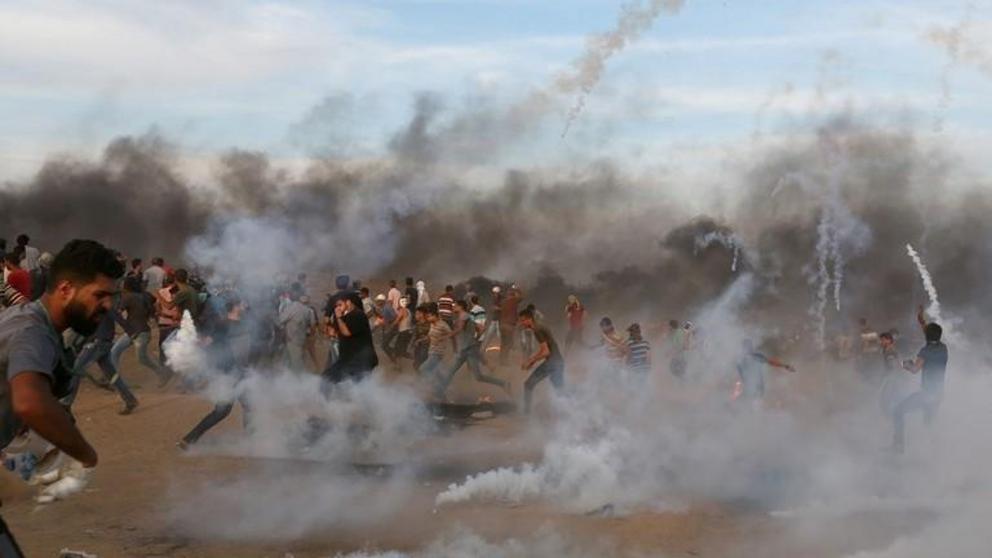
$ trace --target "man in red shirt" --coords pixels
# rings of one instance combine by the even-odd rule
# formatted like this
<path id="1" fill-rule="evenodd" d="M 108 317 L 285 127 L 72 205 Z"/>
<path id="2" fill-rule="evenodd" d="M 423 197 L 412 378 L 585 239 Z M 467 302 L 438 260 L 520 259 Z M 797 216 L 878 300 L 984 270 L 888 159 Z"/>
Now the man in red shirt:
<path id="1" fill-rule="evenodd" d="M 501 340 L 500 363 L 506 365 L 509 360 L 510 353 L 514 348 L 514 342 L 516 334 L 517 321 L 519 309 L 519 304 L 523 297 L 522 293 L 516 285 L 512 285 L 507 297 L 503 300 L 500 309 L 501 313 L 499 325 L 500 329 Z"/>
<path id="2" fill-rule="evenodd" d="M 31 277 L 29 271 L 20 268 L 19 261 L 23 254 L 16 250 L 5 255 L 4 260 L 4 267 L 7 272 L 7 284 L 14 289 L 25 298 L 30 299 L 31 293 Z"/>
<path id="3" fill-rule="evenodd" d="M 569 328 L 565 343 L 565 351 L 567 352 L 572 345 L 576 343 L 583 345 L 583 338 L 585 318 L 585 309 L 578 299 L 576 295 L 569 295 L 567 304 L 565 309 L 568 320 Z"/>

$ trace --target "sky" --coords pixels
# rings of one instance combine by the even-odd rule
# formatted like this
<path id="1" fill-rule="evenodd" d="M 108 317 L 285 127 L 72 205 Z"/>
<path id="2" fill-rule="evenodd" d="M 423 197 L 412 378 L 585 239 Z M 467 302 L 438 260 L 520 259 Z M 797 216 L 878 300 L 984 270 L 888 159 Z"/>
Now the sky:
<path id="1" fill-rule="evenodd" d="M 610 0 L 401 0 L 261 2 L 231 0 L 151 2 L 120 1 L 0 0 L 0 182 L 25 181 L 52 155 L 95 157 L 113 137 L 156 131 L 179 146 L 186 161 L 208 160 L 233 147 L 265 151 L 286 162 L 301 160 L 330 140 L 347 146 L 348 152 L 373 156 L 410 117 L 417 93 L 430 92 L 451 110 L 481 102 L 511 103 L 568 71 L 592 35 L 610 30 L 625 2 Z M 715 155 L 759 137 L 783 136 L 835 111 L 851 110 L 876 124 L 932 131 L 933 140 L 950 147 L 984 174 L 991 170 L 982 149 L 992 136 L 992 2 L 798 0 L 687 0 L 678 14 L 663 13 L 640 39 L 612 57 L 566 141 L 551 133 L 522 159 L 530 163 L 582 154 L 656 163 L 668 157 L 703 166 Z M 316 130 L 301 124 L 321 104 L 336 111 L 333 125 Z M 957 27 L 962 31 L 955 53 L 935 37 Z M 559 108 L 561 124 L 571 106 L 567 102 Z"/>

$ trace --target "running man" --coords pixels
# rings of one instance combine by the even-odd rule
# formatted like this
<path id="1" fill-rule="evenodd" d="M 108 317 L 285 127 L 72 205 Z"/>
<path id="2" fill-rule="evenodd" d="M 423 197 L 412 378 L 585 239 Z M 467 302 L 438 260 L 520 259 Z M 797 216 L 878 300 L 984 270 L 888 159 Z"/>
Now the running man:
<path id="1" fill-rule="evenodd" d="M 756 350 L 751 339 L 745 339 L 742 343 L 742 355 L 737 359 L 736 367 L 740 384 L 740 390 L 736 397 L 755 404 L 759 404 L 763 400 L 765 392 L 765 367 L 781 368 L 794 373 L 796 368 L 776 358 L 769 357 Z"/>
<path id="2" fill-rule="evenodd" d="M 113 298 L 117 291 L 117 281 L 124 273 L 124 268 L 109 249 L 92 240 L 72 240 L 53 259 L 50 284 L 41 299 L 12 308 L 0 314 L 0 449 L 6 448 L 18 435 L 30 430 L 49 442 L 74 461 L 69 474 L 84 487 L 98 461 L 98 454 L 78 429 L 68 408 L 60 404 L 60 399 L 70 396 L 73 385 L 70 362 L 63 345 L 63 333 L 70 329 L 83 336 L 94 334 L 105 314 L 111 311 Z M 5 523 L 0 518 L 0 556 L 17 558 L 24 556 Z"/>
<path id="3" fill-rule="evenodd" d="M 905 417 L 909 412 L 922 411 L 926 425 L 931 424 L 942 400 L 946 370 L 949 357 L 948 347 L 942 342 L 942 327 L 936 323 L 926 323 L 921 308 L 918 318 L 923 327 L 926 343 L 914 360 L 908 360 L 903 363 L 904 369 L 914 374 L 921 373 L 921 389 L 901 401 L 894 409 L 894 428 L 893 451 L 902 454 L 905 446 Z"/>
<path id="4" fill-rule="evenodd" d="M 626 367 L 629 371 L 643 375 L 647 375 L 650 371 L 651 365 L 651 351 L 650 344 L 644 338 L 639 324 L 635 323 L 628 328 L 629 337 L 626 343 L 625 360 Z"/>
<path id="5" fill-rule="evenodd" d="M 419 368 L 421 375 L 436 385 L 440 383 L 440 370 L 449 345 L 446 341 L 452 338 L 452 330 L 445 321 L 441 319 L 438 309 L 438 305 L 434 303 L 428 303 L 424 308 L 427 323 L 430 324 L 428 335 L 428 355 L 426 360 Z"/>
<path id="6" fill-rule="evenodd" d="M 542 362 L 530 375 L 526 380 L 524 386 L 524 411 L 526 415 L 530 413 L 533 389 L 545 378 L 549 378 L 553 386 L 559 390 L 564 388 L 564 372 L 565 364 L 564 359 L 550 331 L 546 326 L 537 324 L 532 311 L 526 309 L 519 314 L 518 323 L 520 327 L 533 331 L 538 347 L 536 352 L 523 360 L 521 370 L 525 371 L 529 370 L 539 362 Z"/>
<path id="7" fill-rule="evenodd" d="M 611 318 L 607 317 L 603 317 L 600 321 L 601 339 L 599 346 L 604 348 L 606 360 L 611 369 L 618 370 L 623 367 L 627 346 L 626 341 L 617 333 Z"/>
<path id="8" fill-rule="evenodd" d="M 117 338 L 111 350 L 111 360 L 116 371 L 121 372 L 120 361 L 123 354 L 132 344 L 136 347 L 139 364 L 152 371 L 158 378 L 158 387 L 165 387 L 173 376 L 172 372 L 158 362 L 152 360 L 149 355 L 148 349 L 150 342 L 150 321 L 154 318 L 155 310 L 155 300 L 153 296 L 145 291 L 141 283 L 140 276 L 131 275 L 124 282 L 125 291 L 121 297 L 120 306 L 117 315 L 121 318 L 120 323 L 125 332 Z"/>
<path id="9" fill-rule="evenodd" d="M 455 327 L 452 333 L 457 342 L 457 351 L 455 361 L 444 376 L 439 381 L 436 394 L 438 398 L 443 400 L 447 389 L 455 375 L 466 364 L 476 381 L 498 386 L 509 394 L 509 382 L 484 374 L 481 369 L 481 357 L 479 336 L 481 332 L 469 312 L 468 304 L 463 300 L 457 300 L 454 306 Z"/>
<path id="10" fill-rule="evenodd" d="M 576 295 L 568 295 L 568 300 L 565 309 L 568 325 L 568 331 L 565 342 L 565 350 L 567 353 L 573 344 L 583 345 L 583 338 L 586 313 L 584 306 L 582 305 Z"/>
<path id="11" fill-rule="evenodd" d="M 240 300 L 229 298 L 225 304 L 225 314 L 222 319 L 212 320 L 207 329 L 208 337 L 208 352 L 212 366 L 222 374 L 232 377 L 234 381 L 231 389 L 233 393 L 222 401 L 216 403 L 213 409 L 188 433 L 180 441 L 177 446 L 184 451 L 196 443 L 203 435 L 230 415 L 236 401 L 241 403 L 243 426 L 248 430 L 250 410 L 245 393 L 238 388 L 245 375 L 246 356 L 234 350 L 236 338 L 245 334 L 242 319 L 244 308 Z"/>

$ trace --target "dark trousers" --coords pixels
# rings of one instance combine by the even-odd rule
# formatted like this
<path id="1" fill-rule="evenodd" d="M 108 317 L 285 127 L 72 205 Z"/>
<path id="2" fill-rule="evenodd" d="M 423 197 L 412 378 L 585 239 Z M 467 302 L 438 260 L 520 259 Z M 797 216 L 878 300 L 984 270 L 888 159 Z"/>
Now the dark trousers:
<path id="1" fill-rule="evenodd" d="M 205 433 L 224 420 L 232 412 L 235 401 L 217 403 L 213 409 L 187 434 L 183 437 L 183 441 L 190 445 L 195 444 Z M 241 404 L 243 413 L 243 425 L 246 430 L 249 428 L 249 422 L 250 408 L 246 402 L 246 397 L 240 396 L 235 400 Z"/>
<path id="2" fill-rule="evenodd" d="M 462 366 L 467 364 L 469 369 L 477 381 L 503 387 L 507 386 L 503 380 L 484 374 L 481 369 L 481 354 L 479 344 L 474 344 L 458 352 L 455 361 L 449 369 L 447 373 L 442 375 L 437 386 L 437 396 L 441 398 L 447 389 L 456 373 L 460 370 Z"/>
<path id="3" fill-rule="evenodd" d="M 427 342 L 414 345 L 413 358 L 413 362 L 415 370 L 419 370 L 428 357 L 429 353 L 429 347 Z"/>
<path id="4" fill-rule="evenodd" d="M 179 328 L 176 326 L 168 326 L 160 325 L 158 330 L 159 334 L 158 344 L 159 358 L 160 364 L 164 366 L 166 365 L 166 356 L 163 349 L 164 342 L 167 340 L 170 335 Z"/>
<path id="5" fill-rule="evenodd" d="M 923 391 L 919 391 L 908 396 L 896 406 L 893 413 L 894 427 L 894 436 L 893 445 L 894 449 L 901 452 L 904 448 L 905 442 L 905 416 L 912 412 L 923 411 L 925 424 L 930 425 L 935 415 L 940 401 L 940 394 Z"/>
<path id="6" fill-rule="evenodd" d="M 0 518 L 0 558 L 23 558 L 24 556 L 12 534 L 2 518 Z"/>
<path id="7" fill-rule="evenodd" d="M 564 363 L 559 362 L 553 363 L 545 361 L 532 372 L 525 382 L 524 387 L 524 410 L 525 414 L 529 414 L 531 407 L 532 393 L 537 384 L 546 378 L 550 378 L 551 383 L 556 389 L 560 389 L 564 387 Z"/>
<path id="8" fill-rule="evenodd" d="M 508 364 L 511 351 L 514 349 L 516 335 L 515 334 L 517 325 L 500 322 L 500 333 L 501 341 L 499 362 L 504 365 Z"/>
<path id="9" fill-rule="evenodd" d="M 83 347 L 76 359 L 74 369 L 74 374 L 80 376 L 86 374 L 86 368 L 95 361 L 103 374 L 106 381 L 112 385 L 126 404 L 132 405 L 138 402 L 135 397 L 112 363 L 111 354 L 112 343 L 108 341 L 95 341 Z"/>
<path id="10" fill-rule="evenodd" d="M 383 336 L 382 345 L 383 351 L 390 359 L 394 360 L 397 358 L 395 352 L 394 343 L 396 342 L 398 335 L 398 330 L 392 327 L 383 331 Z"/>
<path id="11" fill-rule="evenodd" d="M 400 358 L 410 358 L 409 347 L 413 334 L 413 329 L 397 333 L 392 350 L 393 350 L 392 357 L 394 360 Z"/>

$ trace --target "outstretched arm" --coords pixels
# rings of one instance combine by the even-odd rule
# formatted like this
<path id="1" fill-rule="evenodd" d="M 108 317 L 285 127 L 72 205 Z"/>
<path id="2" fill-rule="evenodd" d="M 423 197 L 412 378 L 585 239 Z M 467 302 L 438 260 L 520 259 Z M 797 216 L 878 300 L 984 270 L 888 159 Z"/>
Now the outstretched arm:
<path id="1" fill-rule="evenodd" d="M 522 363 L 521 368 L 523 370 L 528 370 L 537 362 L 550 356 L 551 352 L 547 342 L 542 342 L 539 347 L 536 353 Z"/>

